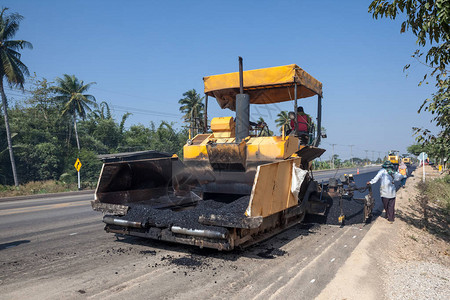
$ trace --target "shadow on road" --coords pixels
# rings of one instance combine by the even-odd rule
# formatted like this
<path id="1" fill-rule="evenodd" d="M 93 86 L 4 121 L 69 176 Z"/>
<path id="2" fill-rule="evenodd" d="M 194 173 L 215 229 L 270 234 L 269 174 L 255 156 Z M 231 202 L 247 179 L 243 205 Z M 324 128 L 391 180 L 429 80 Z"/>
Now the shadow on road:
<path id="1" fill-rule="evenodd" d="M 282 256 L 287 253 L 279 248 L 283 247 L 286 244 L 297 238 L 314 234 L 313 228 L 319 228 L 319 224 L 307 224 L 301 223 L 293 226 L 270 238 L 244 249 L 238 249 L 228 252 L 219 251 L 215 249 L 201 248 L 195 246 L 180 244 L 129 236 L 116 235 L 116 242 L 131 245 L 138 245 L 153 248 L 150 250 L 141 251 L 141 254 L 146 254 L 155 255 L 156 253 L 153 249 L 173 251 L 182 254 L 186 254 L 198 259 L 207 258 L 213 258 L 228 261 L 235 261 L 241 257 L 245 257 L 257 259 L 273 259 L 278 256 Z"/>
<path id="2" fill-rule="evenodd" d="M 1 244 L 0 245 L 0 251 L 5 249 L 18 246 L 22 244 L 29 243 L 30 243 L 30 240 L 19 240 L 17 241 Z"/>
<path id="3" fill-rule="evenodd" d="M 405 222 L 419 229 L 425 229 L 436 237 L 445 241 L 448 243 L 450 242 L 450 232 L 448 224 L 448 216 L 444 214 L 442 210 L 431 207 L 427 207 L 428 221 L 426 222 L 423 217 L 423 213 L 418 205 L 416 208 L 411 206 L 409 211 L 406 211 L 399 209 L 396 210 L 396 217 Z"/>

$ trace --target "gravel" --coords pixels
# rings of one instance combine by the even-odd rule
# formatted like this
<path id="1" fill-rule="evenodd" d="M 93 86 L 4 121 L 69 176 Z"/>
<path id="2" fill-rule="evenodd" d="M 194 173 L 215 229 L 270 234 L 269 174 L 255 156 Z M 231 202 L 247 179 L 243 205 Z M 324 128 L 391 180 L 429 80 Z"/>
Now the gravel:
<path id="1" fill-rule="evenodd" d="M 388 299 L 425 299 L 429 300 L 440 299 L 449 299 L 450 293 L 450 270 L 442 265 L 428 262 L 407 262 L 405 263 L 395 263 L 388 266 L 392 268 L 387 273 L 387 279 L 385 284 L 385 288 Z"/>

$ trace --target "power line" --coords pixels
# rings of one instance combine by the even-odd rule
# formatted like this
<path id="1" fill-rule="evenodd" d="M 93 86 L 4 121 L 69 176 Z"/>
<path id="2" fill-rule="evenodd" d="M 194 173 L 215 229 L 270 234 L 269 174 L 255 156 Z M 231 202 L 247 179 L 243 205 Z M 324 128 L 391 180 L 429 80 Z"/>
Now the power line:
<path id="1" fill-rule="evenodd" d="M 103 89 L 96 87 L 90 87 L 95 90 L 95 89 L 98 90 L 110 93 L 126 96 L 136 98 L 142 99 L 154 102 L 156 102 L 160 103 L 160 101 L 158 100 L 150 99 L 146 97 L 135 95 L 119 92 L 111 91 Z"/>
<path id="2" fill-rule="evenodd" d="M 332 167 L 334 170 L 334 147 L 338 144 L 331 144 L 332 148 Z"/>
<path id="3" fill-rule="evenodd" d="M 353 159 L 352 148 L 356 145 L 348 145 L 350 148 L 351 162 L 352 166 L 353 164 Z"/>
<path id="4" fill-rule="evenodd" d="M 116 111 L 128 112 L 132 111 L 134 113 L 145 115 L 155 116 L 162 117 L 168 117 L 174 119 L 180 119 L 183 117 L 179 115 L 163 112 L 156 111 L 137 108 L 127 106 L 113 105 L 109 105 Z M 9 91 L 6 95 L 10 98 L 20 97 L 21 99 L 19 100 L 25 100 L 29 98 L 26 95 L 14 94 L 10 92 Z"/>

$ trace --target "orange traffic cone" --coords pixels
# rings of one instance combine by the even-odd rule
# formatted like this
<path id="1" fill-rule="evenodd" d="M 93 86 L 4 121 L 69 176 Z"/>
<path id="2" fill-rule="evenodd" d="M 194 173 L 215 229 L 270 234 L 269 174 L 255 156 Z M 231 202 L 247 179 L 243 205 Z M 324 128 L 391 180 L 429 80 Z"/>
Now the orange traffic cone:
<path id="1" fill-rule="evenodd" d="M 357 175 L 359 175 L 359 168 L 357 168 Z"/>

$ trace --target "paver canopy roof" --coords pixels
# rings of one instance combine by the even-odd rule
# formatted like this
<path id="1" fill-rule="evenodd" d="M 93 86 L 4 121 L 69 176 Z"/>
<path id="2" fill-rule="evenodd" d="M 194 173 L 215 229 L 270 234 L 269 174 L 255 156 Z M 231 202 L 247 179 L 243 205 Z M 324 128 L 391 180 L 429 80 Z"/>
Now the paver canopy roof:
<path id="1" fill-rule="evenodd" d="M 276 103 L 293 100 L 294 98 L 294 84 L 296 81 L 298 85 L 297 94 L 297 98 L 305 98 L 317 95 L 322 96 L 322 83 L 317 80 L 295 64 L 290 65 L 244 71 L 243 73 L 244 83 L 244 93 L 250 94 L 250 104 L 265 104 Z M 235 111 L 235 102 L 236 96 L 239 92 L 239 72 L 208 76 L 203 78 L 204 82 L 204 92 L 209 96 L 215 97 L 221 108 L 228 108 Z"/>

